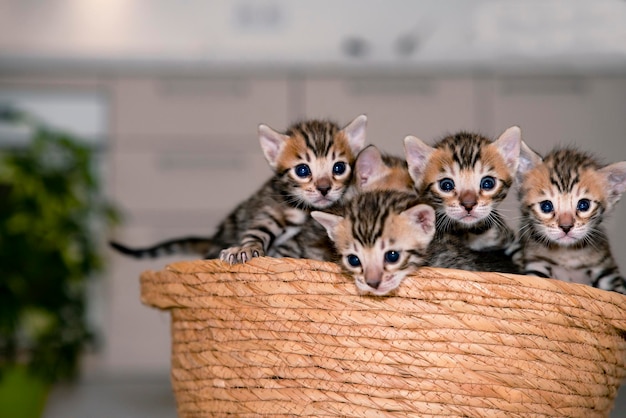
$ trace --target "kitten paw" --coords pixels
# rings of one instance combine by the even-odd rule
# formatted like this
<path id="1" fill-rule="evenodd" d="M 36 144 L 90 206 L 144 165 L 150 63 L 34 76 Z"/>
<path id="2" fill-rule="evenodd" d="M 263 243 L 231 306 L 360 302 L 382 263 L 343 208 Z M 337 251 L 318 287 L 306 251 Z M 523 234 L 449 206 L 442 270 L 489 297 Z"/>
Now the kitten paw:
<path id="1" fill-rule="evenodd" d="M 264 255 L 263 249 L 255 245 L 250 246 L 232 247 L 225 249 L 220 252 L 220 260 L 228 262 L 230 264 L 244 263 L 255 257 L 259 257 Z"/>

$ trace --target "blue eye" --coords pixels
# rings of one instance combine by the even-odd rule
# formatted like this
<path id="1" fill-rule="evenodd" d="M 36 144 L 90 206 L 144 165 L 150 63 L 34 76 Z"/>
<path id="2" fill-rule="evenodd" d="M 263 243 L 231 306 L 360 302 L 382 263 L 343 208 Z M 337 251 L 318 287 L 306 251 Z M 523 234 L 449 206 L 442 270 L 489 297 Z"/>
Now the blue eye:
<path id="1" fill-rule="evenodd" d="M 543 213 L 550 213 L 554 210 L 553 205 L 551 201 L 545 200 L 547 201 L 544 201 L 540 202 L 540 208 Z"/>
<path id="2" fill-rule="evenodd" d="M 295 171 L 297 176 L 303 178 L 305 178 L 311 175 L 311 171 L 308 165 L 304 164 L 300 164 L 295 167 Z"/>
<path id="3" fill-rule="evenodd" d="M 448 192 L 454 190 L 455 186 L 454 182 L 452 179 L 446 178 L 439 181 L 439 187 L 440 187 L 442 191 Z"/>
<path id="4" fill-rule="evenodd" d="M 355 255 L 352 254 L 347 256 L 347 260 L 349 264 L 353 267 L 359 267 L 361 264 L 359 258 Z"/>
<path id="5" fill-rule="evenodd" d="M 385 261 L 389 263 L 395 263 L 399 260 L 400 256 L 400 253 L 392 250 L 385 253 Z"/>
<path id="6" fill-rule="evenodd" d="M 333 174 L 335 175 L 339 175 L 343 174 L 346 170 L 346 164 L 343 162 L 336 162 L 333 166 Z"/>
<path id="7" fill-rule="evenodd" d="M 490 176 L 486 176 L 481 179 L 480 186 L 481 190 L 490 190 L 494 188 L 496 183 L 495 179 Z"/>
<path id="8" fill-rule="evenodd" d="M 577 210 L 583 212 L 589 211 L 591 204 L 590 200 L 586 199 L 580 199 L 577 205 Z"/>

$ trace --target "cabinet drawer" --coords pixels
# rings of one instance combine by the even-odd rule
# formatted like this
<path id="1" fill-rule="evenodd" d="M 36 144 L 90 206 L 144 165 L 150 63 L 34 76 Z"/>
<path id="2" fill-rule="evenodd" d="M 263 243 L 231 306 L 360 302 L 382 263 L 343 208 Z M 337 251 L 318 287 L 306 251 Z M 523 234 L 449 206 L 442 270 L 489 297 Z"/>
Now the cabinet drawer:
<path id="1" fill-rule="evenodd" d="M 230 209 L 256 191 L 272 174 L 268 165 L 261 153 L 240 153 L 206 150 L 204 151 L 181 151 L 171 152 L 165 151 L 125 152 L 112 155 L 113 165 L 112 180 L 112 193 L 116 202 L 126 211 L 150 210 L 175 210 Z"/>
<path id="2" fill-rule="evenodd" d="M 116 136 L 124 136 L 130 140 L 139 137 L 149 137 L 155 140 L 165 137 L 176 139 L 177 136 L 204 136 L 208 134 L 232 135 L 239 134 L 255 135 L 259 124 L 264 123 L 281 130 L 287 126 L 287 80 L 277 79 L 223 78 L 207 77 L 166 77 L 162 78 L 117 79 L 113 92 L 113 131 Z"/>

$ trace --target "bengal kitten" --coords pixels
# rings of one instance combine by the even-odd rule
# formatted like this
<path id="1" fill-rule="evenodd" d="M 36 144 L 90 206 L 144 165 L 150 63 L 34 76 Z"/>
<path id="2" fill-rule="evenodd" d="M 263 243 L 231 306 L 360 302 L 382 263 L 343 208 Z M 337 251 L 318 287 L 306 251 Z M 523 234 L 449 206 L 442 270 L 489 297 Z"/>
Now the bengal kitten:
<path id="1" fill-rule="evenodd" d="M 399 157 L 383 153 L 374 145 L 369 145 L 358 154 L 354 166 L 352 183 L 344 198 L 328 209 L 336 212 L 342 210 L 341 206 L 352 197 L 367 191 L 390 189 L 413 192 L 413 182 L 409 175 L 406 161 Z M 267 255 L 277 257 L 306 258 L 327 261 L 336 261 L 337 255 L 333 244 L 326 232 L 319 222 L 309 218 L 301 230 L 293 239 L 273 248 Z"/>
<path id="2" fill-rule="evenodd" d="M 521 203 L 520 249 L 516 256 L 526 274 L 589 285 L 606 290 L 626 293 L 626 284 L 611 253 L 608 236 L 601 222 L 614 207 L 626 189 L 626 161 L 603 166 L 591 155 L 573 148 L 557 148 L 543 158 L 523 143 L 520 161 L 519 177 L 520 182 L 519 199 Z"/>
<path id="3" fill-rule="evenodd" d="M 509 246 L 514 240 L 514 234 L 496 208 L 506 196 L 515 178 L 518 165 L 521 140 L 521 132 L 518 126 L 513 126 L 500 135 L 498 139 L 493 141 L 479 134 L 463 131 L 445 137 L 431 147 L 416 137 L 408 136 L 404 139 L 405 152 L 411 177 L 414 181 L 417 193 L 436 209 L 437 220 L 438 240 L 445 234 L 461 237 L 461 242 L 471 249 L 476 251 L 501 250 Z"/>
<path id="4" fill-rule="evenodd" d="M 265 157 L 275 174 L 254 194 L 235 208 L 221 223 L 211 238 L 201 238 L 193 237 L 170 240 L 148 248 L 132 249 L 112 241 L 112 246 L 122 253 L 136 257 L 149 256 L 158 256 L 164 253 L 186 249 L 193 251 L 201 250 L 203 258 L 218 258 L 231 263 L 246 262 L 252 258 L 271 253 L 298 234 L 309 217 L 310 211 L 328 208 L 343 198 L 351 183 L 352 167 L 356 156 L 364 146 L 366 133 L 366 115 L 360 115 L 342 129 L 333 122 L 322 120 L 308 120 L 294 124 L 284 133 L 278 132 L 266 125 L 259 125 L 259 140 Z"/>
<path id="5" fill-rule="evenodd" d="M 427 249 L 435 233 L 435 213 L 432 207 L 421 203 L 414 193 L 391 190 L 377 190 L 358 194 L 342 208 L 334 213 L 318 211 L 312 211 L 311 216 L 325 228 L 338 253 L 339 263 L 346 272 L 354 278 L 358 289 L 363 292 L 378 295 L 385 295 L 398 287 L 405 276 L 415 271 L 426 263 Z"/>
<path id="6" fill-rule="evenodd" d="M 452 268 L 476 271 L 494 271 L 510 273 L 519 273 L 518 269 L 502 251 L 474 251 L 465 247 L 458 237 L 449 234 L 435 240 L 435 210 L 429 205 L 421 203 L 421 199 L 414 193 L 401 190 L 385 190 L 382 185 L 377 189 L 357 194 L 342 207 L 336 207 L 329 211 L 314 211 L 310 215 L 324 227 L 335 248 L 336 257 L 333 261 L 337 262 L 345 272 L 354 278 L 357 288 L 362 292 L 377 295 L 385 295 L 395 290 L 406 276 L 415 272 L 422 266 Z"/>

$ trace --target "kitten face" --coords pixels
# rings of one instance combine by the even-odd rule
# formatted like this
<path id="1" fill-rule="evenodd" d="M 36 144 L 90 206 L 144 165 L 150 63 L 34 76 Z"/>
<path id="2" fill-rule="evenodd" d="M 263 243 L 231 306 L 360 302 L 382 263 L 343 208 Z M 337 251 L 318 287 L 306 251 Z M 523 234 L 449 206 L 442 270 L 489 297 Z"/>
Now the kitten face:
<path id="1" fill-rule="evenodd" d="M 535 161 L 524 170 L 520 194 L 523 216 L 527 223 L 528 231 L 522 231 L 523 234 L 534 234 L 544 242 L 566 247 L 586 242 L 592 242 L 594 232 L 602 220 L 603 214 L 612 208 L 616 200 L 611 196 L 620 196 L 626 183 L 625 163 L 618 163 L 602 168 L 591 156 L 573 149 L 559 149 L 549 154 L 542 160 L 537 156 L 530 158 Z"/>
<path id="2" fill-rule="evenodd" d="M 476 134 L 461 132 L 443 139 L 432 148 L 413 136 L 405 137 L 405 150 L 410 173 L 420 194 L 437 206 L 438 213 L 443 216 L 444 221 L 470 226 L 487 219 L 497 205 L 505 198 L 512 183 L 518 166 L 521 138 L 521 133 L 518 127 L 512 127 L 503 133 L 496 141 L 492 142 L 486 138 Z"/>
<path id="3" fill-rule="evenodd" d="M 324 226 L 339 252 L 343 269 L 355 279 L 356 286 L 360 291 L 377 295 L 385 295 L 398 287 L 406 275 L 411 273 L 424 264 L 426 251 L 435 234 L 435 213 L 431 206 L 418 204 L 415 195 L 393 191 L 365 192 L 350 201 L 343 216 L 320 212 L 312 212 L 312 217 Z"/>
<path id="4" fill-rule="evenodd" d="M 334 122 L 311 120 L 291 126 L 285 134 L 278 133 L 265 125 L 259 126 L 260 142 L 266 158 L 281 180 L 282 192 L 286 193 L 293 202 L 303 206 L 318 209 L 326 208 L 340 199 L 344 194 L 350 182 L 352 174 L 352 166 L 358 153 L 364 147 L 365 135 L 366 117 L 362 114 L 341 130 Z"/>

